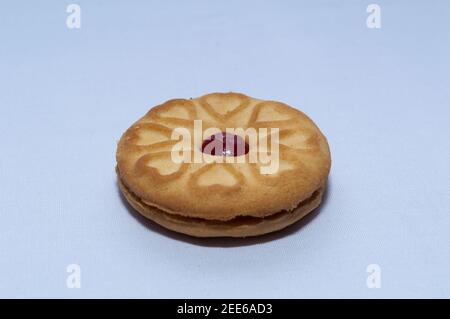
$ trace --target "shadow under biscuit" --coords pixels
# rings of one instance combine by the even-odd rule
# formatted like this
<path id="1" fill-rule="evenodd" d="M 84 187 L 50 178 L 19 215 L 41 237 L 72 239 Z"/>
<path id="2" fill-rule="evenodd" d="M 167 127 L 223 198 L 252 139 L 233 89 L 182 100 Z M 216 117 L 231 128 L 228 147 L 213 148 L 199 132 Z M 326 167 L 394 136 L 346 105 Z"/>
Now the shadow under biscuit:
<path id="1" fill-rule="evenodd" d="M 267 234 L 251 237 L 242 238 L 226 237 L 218 237 L 204 238 L 194 237 L 173 231 L 165 228 L 156 223 L 151 220 L 146 218 L 134 209 L 128 202 L 120 190 L 116 181 L 116 183 L 118 192 L 121 200 L 128 213 L 144 226 L 152 231 L 175 240 L 183 241 L 190 244 L 207 247 L 230 248 L 234 247 L 255 245 L 280 239 L 294 234 L 301 230 L 304 226 L 310 222 L 320 214 L 321 210 L 325 208 L 327 203 L 328 195 L 331 190 L 331 177 L 329 177 L 323 194 L 321 204 L 301 219 L 283 229 Z"/>

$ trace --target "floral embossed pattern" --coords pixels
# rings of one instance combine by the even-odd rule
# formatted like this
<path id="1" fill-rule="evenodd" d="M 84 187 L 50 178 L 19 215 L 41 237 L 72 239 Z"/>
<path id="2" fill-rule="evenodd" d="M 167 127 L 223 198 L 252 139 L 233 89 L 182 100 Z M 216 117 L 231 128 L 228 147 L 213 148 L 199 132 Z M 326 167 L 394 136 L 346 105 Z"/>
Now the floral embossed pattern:
<path id="1" fill-rule="evenodd" d="M 117 153 L 117 167 L 121 183 L 135 196 L 147 205 L 163 210 L 166 214 L 216 221 L 228 221 L 240 216 L 246 216 L 262 218 L 284 210 L 288 211 L 293 209 L 302 201 L 308 198 L 318 189 L 324 186 L 330 169 L 330 154 L 326 139 L 317 127 L 305 114 L 280 102 L 255 99 L 239 93 L 213 93 L 194 99 L 174 99 L 153 108 L 125 132 L 119 143 Z M 171 138 L 174 129 L 181 128 L 188 130 L 194 136 L 194 120 L 202 120 L 202 131 L 217 129 L 216 133 L 225 132 L 227 128 L 243 128 L 266 129 L 268 145 L 259 145 L 255 152 L 268 153 L 275 151 L 267 148 L 272 144 L 271 129 L 278 128 L 278 134 L 276 150 L 279 166 L 275 174 L 262 174 L 260 168 L 264 162 L 250 162 L 244 158 L 234 163 L 188 162 L 176 163 L 170 158 L 173 147 L 178 141 Z M 194 152 L 201 149 L 203 139 L 194 140 L 190 145 L 189 151 Z"/>

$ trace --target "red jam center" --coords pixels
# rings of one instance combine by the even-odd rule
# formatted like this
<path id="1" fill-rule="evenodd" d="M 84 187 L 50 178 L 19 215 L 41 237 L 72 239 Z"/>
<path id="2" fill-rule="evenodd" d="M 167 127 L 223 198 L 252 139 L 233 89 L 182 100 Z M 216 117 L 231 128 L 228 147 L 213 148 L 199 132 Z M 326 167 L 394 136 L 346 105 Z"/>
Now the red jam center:
<path id="1" fill-rule="evenodd" d="M 233 157 L 244 155 L 249 152 L 249 146 L 240 136 L 224 132 L 220 132 L 213 135 L 203 141 L 201 149 L 203 153 L 216 156 L 235 156 Z"/>

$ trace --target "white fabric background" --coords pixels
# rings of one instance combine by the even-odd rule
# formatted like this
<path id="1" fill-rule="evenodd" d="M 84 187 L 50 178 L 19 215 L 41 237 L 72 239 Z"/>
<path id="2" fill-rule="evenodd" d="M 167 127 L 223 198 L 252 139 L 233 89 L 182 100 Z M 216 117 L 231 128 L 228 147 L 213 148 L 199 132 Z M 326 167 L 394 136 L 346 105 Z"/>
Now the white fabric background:
<path id="1" fill-rule="evenodd" d="M 366 28 L 368 1 L 191 1 L 77 1 L 82 10 L 82 28 L 70 31 L 65 25 L 67 1 L 3 1 L 0 5 L 0 132 L 2 138 L 0 164 L 0 297 L 446 297 L 450 297 L 450 204 L 449 144 L 450 4 L 445 1 L 378 1 L 382 10 L 382 29 Z M 238 240 L 196 240 L 170 233 L 141 219 L 128 208 L 119 195 L 114 171 L 116 142 L 125 129 L 153 105 L 174 97 L 192 97 L 215 91 L 235 91 L 261 98 L 280 100 L 302 109 L 315 120 L 329 140 L 334 158 L 327 197 L 320 210 L 289 230 L 257 239 Z M 382 286 L 379 290 L 366 288 L 366 266 L 373 263 L 381 266 Z M 81 289 L 66 289 L 66 266 L 72 263 L 81 265 Z"/>

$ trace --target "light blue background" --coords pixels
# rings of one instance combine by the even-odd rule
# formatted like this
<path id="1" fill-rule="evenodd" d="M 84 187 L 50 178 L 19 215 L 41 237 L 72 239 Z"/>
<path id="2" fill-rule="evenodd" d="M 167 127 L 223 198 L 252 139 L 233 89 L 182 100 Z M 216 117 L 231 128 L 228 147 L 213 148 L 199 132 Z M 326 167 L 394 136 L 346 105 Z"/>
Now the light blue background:
<path id="1" fill-rule="evenodd" d="M 446 1 L 378 1 L 382 10 L 382 29 L 367 29 L 366 22 L 368 1 L 82 1 L 82 28 L 70 31 L 65 25 L 67 1 L 9 1 L 0 3 L 0 182 L 0 297 L 374 297 L 450 297 L 450 126 L 450 3 Z M 260 98 L 280 100 L 300 108 L 310 115 L 327 135 L 332 149 L 333 164 L 327 197 L 321 209 L 305 221 L 281 233 L 248 240 L 194 240 L 162 230 L 134 214 L 120 198 L 115 181 L 115 146 L 122 132 L 153 105 L 174 97 L 193 97 L 216 91 L 236 91 Z M 81 289 L 66 289 L 66 265 L 73 263 L 81 265 Z M 381 265 L 382 288 L 366 288 L 366 265 L 374 263 Z"/>

